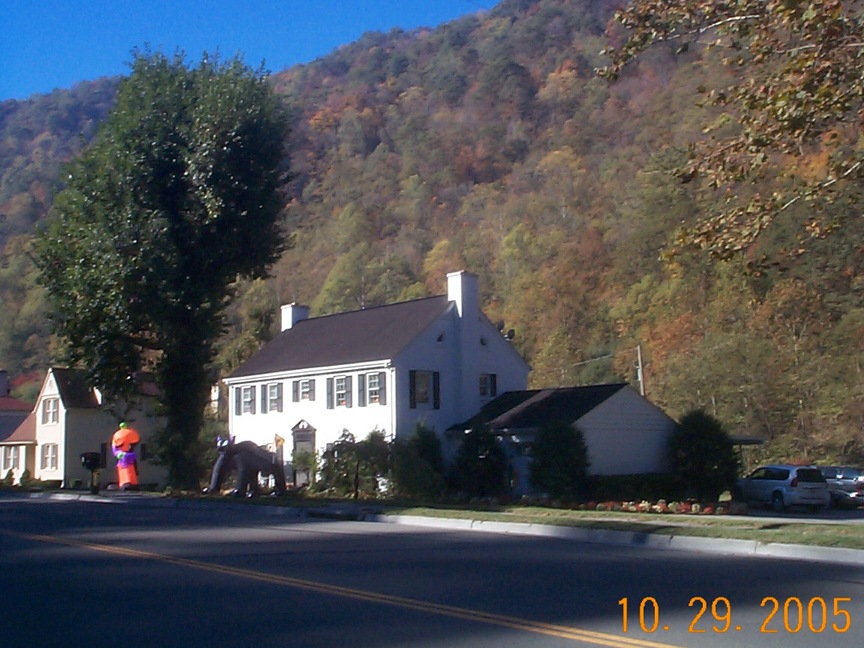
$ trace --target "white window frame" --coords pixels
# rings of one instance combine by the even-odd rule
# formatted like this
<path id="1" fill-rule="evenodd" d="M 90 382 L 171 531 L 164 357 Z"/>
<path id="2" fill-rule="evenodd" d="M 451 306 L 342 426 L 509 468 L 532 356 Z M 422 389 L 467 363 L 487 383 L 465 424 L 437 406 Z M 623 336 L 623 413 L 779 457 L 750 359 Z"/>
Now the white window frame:
<path id="1" fill-rule="evenodd" d="M 42 424 L 57 424 L 59 421 L 59 397 L 49 397 L 42 400 L 42 413 L 41 420 Z"/>
<path id="2" fill-rule="evenodd" d="M 58 444 L 54 443 L 47 443 L 42 445 L 41 450 L 41 470 L 57 470 L 58 466 Z"/>
<path id="3" fill-rule="evenodd" d="M 380 373 L 377 372 L 366 374 L 366 404 L 380 404 Z"/>
<path id="4" fill-rule="evenodd" d="M 312 379 L 301 379 L 299 382 L 299 399 L 302 401 L 307 401 L 311 400 L 312 386 Z"/>
<path id="5" fill-rule="evenodd" d="M 346 407 L 348 396 L 347 376 L 343 375 L 334 377 L 334 386 L 333 390 L 334 400 L 335 407 Z"/>
<path id="6" fill-rule="evenodd" d="M 254 386 L 241 386 L 241 396 L 240 400 L 241 404 L 241 414 L 255 414 L 255 390 Z"/>
<path id="7" fill-rule="evenodd" d="M 19 446 L 2 446 L 0 449 L 0 455 L 2 455 L 2 467 L 3 475 L 0 477 L 4 477 L 10 470 L 17 471 L 19 466 Z"/>
<path id="8" fill-rule="evenodd" d="M 282 392 L 280 383 L 269 383 L 266 385 L 267 393 L 267 412 L 278 412 L 281 408 L 281 398 Z"/>

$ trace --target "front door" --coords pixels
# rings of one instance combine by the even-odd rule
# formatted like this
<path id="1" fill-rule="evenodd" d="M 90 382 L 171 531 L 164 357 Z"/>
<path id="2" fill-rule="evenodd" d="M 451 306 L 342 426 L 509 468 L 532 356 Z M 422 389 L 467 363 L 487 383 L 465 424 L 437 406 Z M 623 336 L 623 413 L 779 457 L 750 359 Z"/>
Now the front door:
<path id="1" fill-rule="evenodd" d="M 295 488 L 311 484 L 313 480 L 316 466 L 315 445 L 315 428 L 306 421 L 302 420 L 292 428 L 293 442 L 293 450 L 291 460 L 293 471 Z"/>

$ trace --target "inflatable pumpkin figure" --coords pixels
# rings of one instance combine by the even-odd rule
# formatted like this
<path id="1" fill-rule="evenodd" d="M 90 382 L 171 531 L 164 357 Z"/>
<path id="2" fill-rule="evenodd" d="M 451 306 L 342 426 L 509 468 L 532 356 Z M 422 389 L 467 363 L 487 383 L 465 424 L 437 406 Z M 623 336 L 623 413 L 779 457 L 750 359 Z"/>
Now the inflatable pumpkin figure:
<path id="1" fill-rule="evenodd" d="M 135 451 L 135 445 L 140 442 L 140 437 L 137 431 L 127 426 L 126 422 L 121 422 L 118 429 L 112 437 L 112 449 L 117 462 L 117 481 L 120 488 L 126 490 L 137 488 L 138 484 L 137 457 Z"/>

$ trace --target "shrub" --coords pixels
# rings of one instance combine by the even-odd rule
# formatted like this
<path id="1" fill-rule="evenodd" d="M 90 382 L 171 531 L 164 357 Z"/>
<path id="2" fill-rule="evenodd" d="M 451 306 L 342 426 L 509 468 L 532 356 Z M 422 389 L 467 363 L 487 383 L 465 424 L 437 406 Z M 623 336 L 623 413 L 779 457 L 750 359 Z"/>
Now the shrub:
<path id="1" fill-rule="evenodd" d="M 680 480 L 689 495 L 694 495 L 700 499 L 717 500 L 721 492 L 734 486 L 738 472 L 738 462 L 732 441 L 718 420 L 699 409 L 684 416 L 672 436 L 670 443 L 671 463 L 674 472 Z"/>
<path id="2" fill-rule="evenodd" d="M 392 460 L 393 482 L 396 495 L 420 500 L 435 501 L 441 498 L 446 488 L 440 442 L 435 432 L 419 423 L 413 435 L 406 440 L 401 440 L 394 443 Z"/>
<path id="3" fill-rule="evenodd" d="M 452 469 L 450 482 L 455 492 L 474 497 L 495 497 L 508 492 L 506 455 L 501 445 L 492 433 L 483 425 L 478 425 L 464 435 Z"/>
<path id="4" fill-rule="evenodd" d="M 553 498 L 571 501 L 585 494 L 589 462 L 584 438 L 581 431 L 569 424 L 562 422 L 547 425 L 539 430 L 532 449 L 532 460 L 530 466 L 530 479 L 533 486 Z"/>
<path id="5" fill-rule="evenodd" d="M 345 429 L 339 439 L 321 454 L 321 481 L 315 486 L 322 491 L 330 491 L 337 495 L 351 495 L 357 500 L 361 492 L 365 494 L 377 494 L 380 479 L 386 477 L 389 471 L 389 445 L 380 431 L 374 430 L 362 441 L 358 442 L 350 432 Z"/>
<path id="6" fill-rule="evenodd" d="M 23 488 L 28 488 L 35 484 L 35 480 L 34 480 L 30 471 L 25 468 L 21 475 L 20 482 L 20 486 Z"/>

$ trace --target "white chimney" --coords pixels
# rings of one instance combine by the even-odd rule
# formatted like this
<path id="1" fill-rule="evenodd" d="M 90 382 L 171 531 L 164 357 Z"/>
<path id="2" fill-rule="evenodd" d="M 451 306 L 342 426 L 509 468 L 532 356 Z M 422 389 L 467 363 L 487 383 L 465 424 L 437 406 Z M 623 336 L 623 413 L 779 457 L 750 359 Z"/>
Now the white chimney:
<path id="1" fill-rule="evenodd" d="M 299 322 L 309 318 L 309 307 L 299 305 L 295 303 L 284 305 L 281 306 L 281 332 L 290 329 Z"/>
<path id="2" fill-rule="evenodd" d="M 456 303 L 459 316 L 463 318 L 467 315 L 479 315 L 479 284 L 477 275 L 463 270 L 463 271 L 448 273 L 447 278 L 448 294 L 448 299 Z"/>

